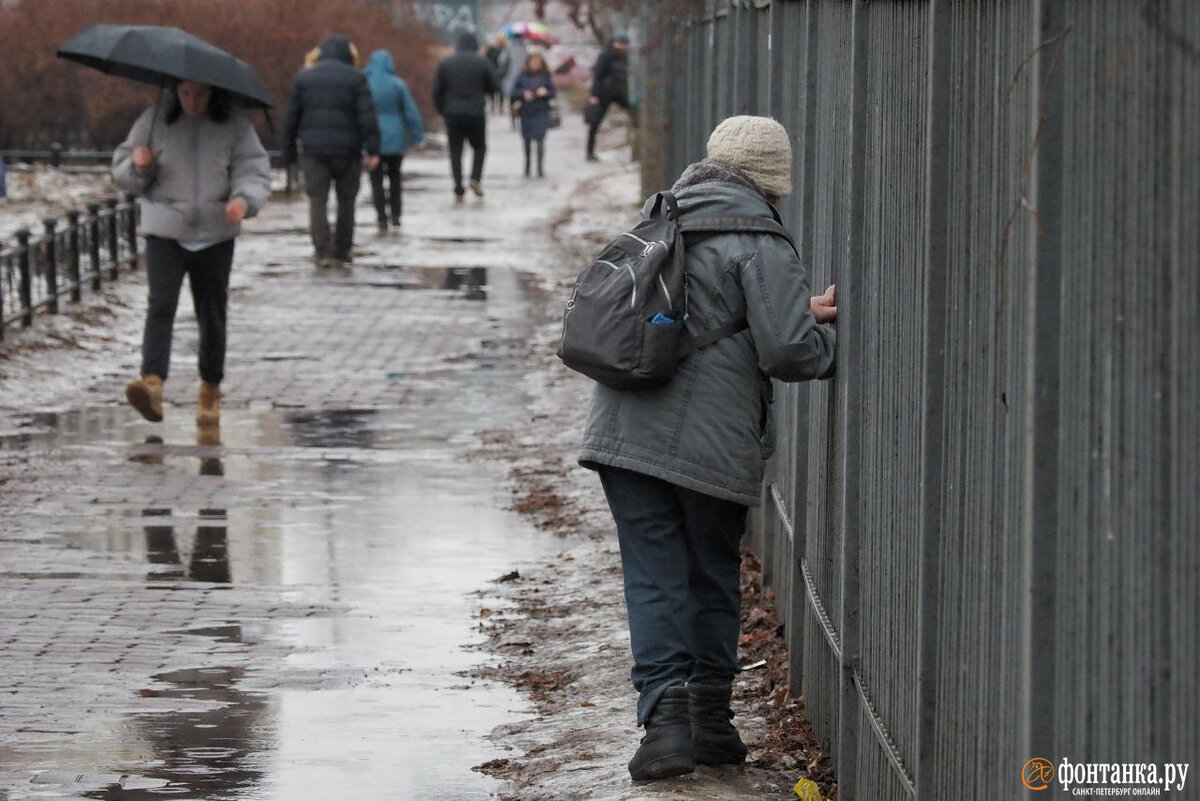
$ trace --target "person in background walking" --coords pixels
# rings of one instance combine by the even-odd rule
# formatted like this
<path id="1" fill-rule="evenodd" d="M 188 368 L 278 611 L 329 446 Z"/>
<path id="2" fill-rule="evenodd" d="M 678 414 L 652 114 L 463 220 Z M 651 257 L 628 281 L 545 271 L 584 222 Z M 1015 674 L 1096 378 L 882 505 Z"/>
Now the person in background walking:
<path id="1" fill-rule="evenodd" d="M 515 107 L 519 107 L 521 130 L 524 146 L 524 175 L 529 178 L 531 171 L 531 144 L 536 143 L 538 177 L 544 177 L 544 150 L 545 138 L 550 125 L 551 110 L 550 101 L 557 93 L 542 53 L 534 51 L 527 56 L 522 70 L 513 85 L 511 100 Z"/>
<path id="2" fill-rule="evenodd" d="M 731 690 L 736 673 L 740 623 L 740 546 L 749 507 L 760 503 L 763 463 L 773 447 L 770 380 L 799 381 L 831 377 L 835 362 L 835 286 L 812 298 L 810 270 L 784 238 L 764 232 L 714 233 L 691 243 L 685 252 L 690 296 L 686 332 L 690 338 L 744 318 L 747 329 L 719 340 L 683 359 L 669 384 L 653 390 L 619 391 L 597 384 L 587 418 L 579 463 L 598 472 L 618 533 L 633 658 L 632 680 L 638 693 L 637 720 L 646 733 L 628 768 L 634 780 L 658 779 L 692 772 L 697 764 L 741 764 L 748 752 L 732 722 Z M 740 116 L 723 120 L 707 140 L 707 159 L 688 166 L 673 187 L 683 224 L 691 217 L 756 217 L 779 220 L 774 206 L 791 191 L 791 147 L 786 129 L 771 118 Z"/>
<path id="3" fill-rule="evenodd" d="M 413 97 L 406 83 L 395 75 L 394 59 L 388 51 L 380 49 L 372 53 L 365 71 L 371 91 L 380 131 L 380 164 L 369 173 L 379 232 L 386 233 L 389 225 L 399 227 L 402 210 L 402 162 L 409 145 L 420 145 L 424 137 L 422 121 Z M 388 181 L 388 190 L 385 195 L 384 184 L 385 175 Z"/>
<path id="4" fill-rule="evenodd" d="M 629 69 L 628 55 L 630 48 L 629 37 L 618 34 L 600 55 L 594 67 L 592 84 L 585 115 L 588 126 L 587 151 L 587 161 L 597 161 L 595 146 L 597 133 L 610 105 L 616 103 L 627 111 L 636 126 L 636 111 L 629 99 L 628 75 Z"/>
<path id="5" fill-rule="evenodd" d="M 285 120 L 282 143 L 285 164 L 301 163 L 309 199 L 310 225 L 315 261 L 319 267 L 335 267 L 351 261 L 356 198 L 360 187 L 364 150 L 368 170 L 375 170 L 379 161 L 379 128 L 367 78 L 354 67 L 354 52 L 347 37 L 335 35 L 326 38 L 319 46 L 320 56 L 312 67 L 300 70 L 294 81 Z M 337 215 L 332 243 L 326 206 L 331 185 L 337 197 Z"/>
<path id="6" fill-rule="evenodd" d="M 529 51 L 529 44 L 525 38 L 519 36 L 506 41 L 506 47 L 507 59 L 504 72 L 500 78 L 503 95 L 505 99 L 511 98 L 513 87 L 522 70 Z M 510 115 L 510 125 L 514 130 L 517 124 L 516 118 Z"/>
<path id="7" fill-rule="evenodd" d="M 499 83 L 508 74 L 510 54 L 507 47 L 507 37 L 502 33 L 497 33 L 494 37 L 492 43 L 485 49 L 485 57 L 492 66 L 495 77 Z M 495 91 L 489 95 L 491 102 L 492 110 L 501 114 L 505 109 L 505 96 L 503 91 Z"/>
<path id="8" fill-rule="evenodd" d="M 113 155 L 112 170 L 114 180 L 123 190 L 140 195 L 141 231 L 145 236 L 149 300 L 142 342 L 141 376 L 126 387 L 126 399 L 145 419 L 156 422 L 163 420 L 163 382 L 168 378 L 174 322 L 183 277 L 188 277 L 199 330 L 199 372 L 201 380 L 196 417 L 200 427 L 219 426 L 220 385 L 224 377 L 229 281 L 236 237 L 243 219 L 257 214 L 271 192 L 269 157 L 248 119 L 233 112 L 229 94 L 202 84 L 181 80 L 171 94 L 170 102 L 144 111 Z"/>
<path id="9" fill-rule="evenodd" d="M 486 97 L 499 89 L 495 75 L 489 62 L 478 54 L 478 43 L 475 35 L 463 34 L 459 39 L 456 53 L 442 60 L 438 67 L 433 84 L 433 99 L 435 108 L 444 119 L 446 126 L 455 198 L 460 203 L 464 194 L 462 178 L 462 156 L 464 140 L 470 143 L 473 153 L 473 158 L 469 186 L 476 195 L 483 196 L 482 177 L 486 147 Z"/>

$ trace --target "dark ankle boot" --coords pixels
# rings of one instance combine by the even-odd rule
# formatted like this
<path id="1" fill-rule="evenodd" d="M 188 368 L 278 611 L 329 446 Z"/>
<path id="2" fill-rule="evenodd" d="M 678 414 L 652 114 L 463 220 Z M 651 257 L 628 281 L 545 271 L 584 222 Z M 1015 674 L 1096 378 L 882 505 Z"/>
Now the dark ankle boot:
<path id="1" fill-rule="evenodd" d="M 732 686 L 728 684 L 719 686 L 703 685 L 690 683 L 688 689 L 695 762 L 706 765 L 737 764 L 745 762 L 747 750 L 731 720 L 733 716 L 730 704 Z"/>
<path id="2" fill-rule="evenodd" d="M 652 780 L 688 774 L 694 771 L 696 762 L 693 755 L 692 734 L 689 713 L 689 698 L 686 686 L 680 685 L 667 689 L 654 708 L 644 726 L 646 732 L 637 751 L 627 767 L 633 780 Z"/>

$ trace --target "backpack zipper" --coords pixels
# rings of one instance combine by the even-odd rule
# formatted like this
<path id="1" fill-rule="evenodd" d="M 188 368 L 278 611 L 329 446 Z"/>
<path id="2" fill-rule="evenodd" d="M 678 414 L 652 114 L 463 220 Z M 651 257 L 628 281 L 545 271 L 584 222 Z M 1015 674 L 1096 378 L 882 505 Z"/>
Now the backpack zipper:
<path id="1" fill-rule="evenodd" d="M 629 232 L 622 233 L 622 235 L 633 239 L 643 245 L 643 256 L 649 253 L 656 245 L 667 249 L 667 245 L 664 241 L 657 240 L 650 242 L 641 238 L 634 234 Z"/>

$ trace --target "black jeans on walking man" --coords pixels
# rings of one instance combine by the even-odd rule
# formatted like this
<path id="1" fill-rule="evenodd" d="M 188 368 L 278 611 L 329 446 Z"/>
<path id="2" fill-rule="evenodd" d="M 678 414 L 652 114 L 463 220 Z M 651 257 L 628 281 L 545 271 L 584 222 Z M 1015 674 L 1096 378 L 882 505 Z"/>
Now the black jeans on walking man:
<path id="1" fill-rule="evenodd" d="M 317 261 L 332 258 L 342 262 L 351 262 L 356 199 L 361 185 L 362 160 L 360 156 L 305 156 L 301 160 L 309 202 L 310 230 Z M 333 239 L 331 243 L 327 206 L 330 186 L 335 190 L 337 210 Z"/>
<path id="2" fill-rule="evenodd" d="M 224 377 L 228 291 L 235 241 L 230 239 L 197 251 L 186 249 L 175 240 L 146 236 L 146 255 L 149 305 L 143 339 L 141 371 L 143 375 L 155 375 L 167 380 L 171 353 L 173 327 L 180 292 L 184 276 L 188 278 L 199 331 L 199 373 L 202 381 L 218 386 Z"/>
<path id="3" fill-rule="evenodd" d="M 478 184 L 482 179 L 486 147 L 486 118 L 481 115 L 446 115 L 445 119 L 455 196 L 464 195 L 462 159 L 464 140 L 471 145 L 473 153 L 470 180 Z"/>
<path id="4" fill-rule="evenodd" d="M 381 155 L 379 167 L 369 173 L 373 201 L 379 226 L 384 228 L 389 222 L 393 226 L 399 226 L 402 212 L 402 164 L 404 156 L 401 154 Z M 388 186 L 385 192 L 384 181 L 386 176 Z"/>

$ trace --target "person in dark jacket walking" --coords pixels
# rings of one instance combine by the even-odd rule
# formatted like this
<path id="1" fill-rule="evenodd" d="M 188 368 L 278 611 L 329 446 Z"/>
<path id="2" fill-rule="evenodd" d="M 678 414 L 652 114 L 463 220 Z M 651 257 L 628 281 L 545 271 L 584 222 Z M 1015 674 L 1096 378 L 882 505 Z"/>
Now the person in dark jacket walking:
<path id="1" fill-rule="evenodd" d="M 491 42 L 485 50 L 485 57 L 491 66 L 497 82 L 501 82 L 508 71 L 511 55 L 507 47 L 507 37 L 502 33 L 497 33 Z M 489 95 L 492 109 L 496 112 L 504 112 L 506 103 L 503 91 L 495 91 Z"/>
<path id="2" fill-rule="evenodd" d="M 364 150 L 368 170 L 375 170 L 379 161 L 379 128 L 367 78 L 355 68 L 352 47 L 346 36 L 333 35 L 320 42 L 320 57 L 313 66 L 298 73 L 293 84 L 283 131 L 283 153 L 285 164 L 301 163 L 310 205 L 310 229 L 317 265 L 324 268 L 351 262 L 356 198 L 360 189 Z M 328 197 L 331 184 L 337 197 L 337 213 L 334 235 L 331 243 L 327 209 Z"/>
<path id="3" fill-rule="evenodd" d="M 748 753 L 732 721 L 730 697 L 737 664 L 740 618 L 739 546 L 749 507 L 759 504 L 764 462 L 772 450 L 771 379 L 798 381 L 831 377 L 835 358 L 835 286 L 812 298 L 810 271 L 785 239 L 772 234 L 730 231 L 693 241 L 685 251 L 690 298 L 685 333 L 691 338 L 744 317 L 749 327 L 686 356 L 668 385 L 656 389 L 619 391 L 597 384 L 587 418 L 580 464 L 598 471 L 615 523 L 620 547 L 633 660 L 632 679 L 638 693 L 637 720 L 646 733 L 628 768 L 634 780 L 658 779 L 692 772 L 697 764 L 740 764 Z M 752 216 L 778 220 L 775 205 L 791 190 L 791 149 L 786 129 L 770 118 L 742 116 L 726 119 L 713 130 L 707 145 L 708 158 L 687 167 L 674 186 L 681 218 Z"/>
<path id="4" fill-rule="evenodd" d="M 386 234 L 389 225 L 399 227 L 402 209 L 402 182 L 401 171 L 404 154 L 410 145 L 420 145 L 424 137 L 424 130 L 419 112 L 407 84 L 395 74 L 394 60 L 388 51 L 381 49 L 372 53 L 365 71 L 370 87 L 380 129 L 380 164 L 370 172 L 373 199 L 379 231 Z M 388 193 L 384 189 L 384 177 L 388 179 Z"/>
<path id="5" fill-rule="evenodd" d="M 587 161 L 597 161 L 595 146 L 597 133 L 610 105 L 615 103 L 624 108 L 636 125 L 636 110 L 630 101 L 628 80 L 629 66 L 628 56 L 630 48 L 629 37 L 618 34 L 598 58 L 593 70 L 593 80 L 585 113 L 585 118 L 588 125 Z"/>
<path id="6" fill-rule="evenodd" d="M 235 241 L 244 219 L 254 216 L 268 199 L 270 188 L 270 160 L 249 120 L 233 111 L 228 93 L 191 81 L 180 81 L 172 92 L 169 103 L 148 108 L 136 121 L 126 139 L 113 153 L 112 170 L 114 182 L 124 190 L 139 195 L 140 229 L 146 238 L 146 270 L 149 298 L 142 343 L 141 375 L 126 387 L 126 399 L 145 419 L 156 422 L 163 420 L 163 383 L 168 378 L 175 317 L 183 278 L 188 278 L 199 331 L 198 367 L 201 381 L 197 401 L 196 421 L 202 429 L 219 426 L 220 385 L 224 377 L 228 300 Z"/>
<path id="7" fill-rule="evenodd" d="M 483 196 L 482 177 L 486 147 L 486 98 L 500 89 L 495 74 L 488 61 L 478 53 L 477 37 L 465 33 L 459 39 L 456 53 L 444 59 L 438 66 L 433 85 L 433 99 L 435 108 L 444 119 L 447 132 L 450 162 L 456 200 L 461 201 L 464 194 L 462 178 L 462 156 L 464 140 L 470 144 L 473 154 L 469 185 L 476 195 Z"/>
<path id="8" fill-rule="evenodd" d="M 529 178 L 531 171 L 531 144 L 536 144 L 538 177 L 544 177 L 544 152 L 545 138 L 550 125 L 551 109 L 550 102 L 557 94 L 544 58 L 539 52 L 528 54 L 522 71 L 514 82 L 511 99 L 512 103 L 519 106 L 521 129 L 524 146 L 524 175 Z"/>

